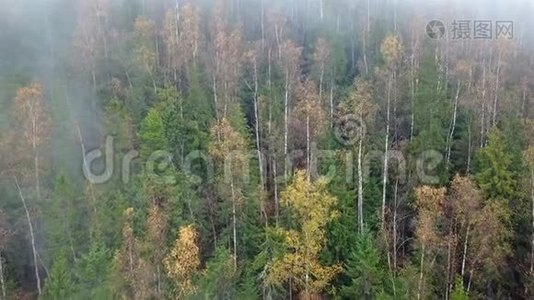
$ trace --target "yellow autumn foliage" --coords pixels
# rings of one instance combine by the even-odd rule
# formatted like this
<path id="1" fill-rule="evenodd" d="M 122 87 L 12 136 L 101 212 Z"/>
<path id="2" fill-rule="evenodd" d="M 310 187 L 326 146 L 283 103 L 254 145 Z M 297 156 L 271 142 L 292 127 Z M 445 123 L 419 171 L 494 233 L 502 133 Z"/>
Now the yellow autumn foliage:
<path id="1" fill-rule="evenodd" d="M 283 284 L 291 280 L 293 286 L 300 294 L 303 299 L 309 299 L 325 290 L 329 283 L 342 269 L 339 265 L 329 266 L 322 265 L 319 259 L 319 254 L 324 246 L 326 225 L 339 215 L 334 209 L 337 199 L 328 193 L 326 187 L 326 181 L 320 179 L 315 182 L 309 182 L 304 171 L 298 171 L 293 182 L 282 194 L 281 204 L 292 210 L 295 214 L 294 219 L 298 223 L 297 228 L 277 228 L 278 234 L 284 238 L 288 252 L 274 260 L 267 277 L 267 281 L 271 284 Z"/>
<path id="2" fill-rule="evenodd" d="M 198 268 L 200 264 L 199 253 L 199 249 L 197 242 L 198 234 L 192 225 L 187 225 L 180 228 L 177 240 L 176 241 L 170 252 L 165 258 L 163 262 L 168 276 L 174 280 L 177 287 L 177 291 L 176 295 L 179 300 L 190 294 L 196 290 L 192 280 L 195 272 Z"/>

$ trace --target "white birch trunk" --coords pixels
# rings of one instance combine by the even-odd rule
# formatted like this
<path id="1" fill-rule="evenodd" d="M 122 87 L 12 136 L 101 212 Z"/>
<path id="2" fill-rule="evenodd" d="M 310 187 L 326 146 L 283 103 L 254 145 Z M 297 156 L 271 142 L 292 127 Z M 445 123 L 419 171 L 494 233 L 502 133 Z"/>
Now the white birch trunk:
<path id="1" fill-rule="evenodd" d="M 321 21 L 322 21 L 324 17 L 324 13 L 323 0 L 319 0 L 320 4 L 319 2 L 320 8 L 320 17 Z"/>
<path id="2" fill-rule="evenodd" d="M 385 147 L 384 154 L 383 174 L 383 178 L 382 182 L 383 184 L 382 197 L 381 220 L 383 231 L 385 228 L 385 217 L 386 195 L 388 175 L 388 165 L 389 145 L 390 123 L 390 119 L 391 85 L 391 74 L 388 80 L 387 100 L 386 117 L 386 133 L 385 142 L 384 149 Z"/>
<path id="3" fill-rule="evenodd" d="M 357 161 L 358 165 L 358 200 L 357 198 L 358 215 L 359 229 L 360 235 L 363 231 L 363 223 L 364 225 L 363 218 L 363 175 L 362 168 L 363 136 L 360 136 L 360 140 L 358 146 L 358 157 Z"/>
<path id="4" fill-rule="evenodd" d="M 306 121 L 306 133 L 307 153 L 307 158 L 306 156 L 308 170 L 307 175 L 307 179 L 309 183 L 311 180 L 312 165 L 311 164 L 312 161 L 311 156 L 311 140 L 310 125 L 310 121 L 309 112 L 307 112 Z"/>
<path id="5" fill-rule="evenodd" d="M 465 273 L 466 262 L 468 246 L 468 242 L 470 230 L 469 229 L 469 224 L 467 224 L 466 234 L 464 244 L 463 250 L 462 261 L 461 276 L 463 277 Z"/>
<path id="6" fill-rule="evenodd" d="M 232 221 L 233 241 L 233 253 L 234 251 L 233 259 L 234 267 L 237 271 L 237 231 L 236 210 L 236 202 L 234 184 L 232 171 L 230 175 L 231 176 L 230 180 L 232 199 Z"/>
<path id="7" fill-rule="evenodd" d="M 424 267 L 425 249 L 425 245 L 423 245 L 422 248 L 420 263 L 420 273 L 418 287 L 417 298 L 418 300 L 421 299 L 422 290 L 423 288 L 424 271 Z"/>
<path id="8" fill-rule="evenodd" d="M 0 284 L 2 295 L 2 296 L 0 299 L 5 300 L 7 300 L 7 296 L 5 283 L 4 272 L 3 258 L 0 251 Z"/>
<path id="9" fill-rule="evenodd" d="M 532 251 L 531 258 L 531 262 L 530 271 L 533 272 L 534 270 L 534 168 L 532 169 L 531 170 L 531 191 L 532 211 L 532 229 L 533 229 L 531 245 L 532 249 L 530 250 Z"/>
<path id="10" fill-rule="evenodd" d="M 498 98 L 500 82 L 500 78 L 501 60 L 501 53 L 499 53 L 497 65 L 496 76 L 496 82 L 494 99 L 493 106 L 492 125 L 495 126 L 496 124 L 497 113 L 498 103 Z"/>
<path id="11" fill-rule="evenodd" d="M 486 71 L 485 60 L 484 58 L 483 64 L 482 85 L 482 91 L 481 108 L 480 137 L 480 147 L 482 148 L 485 144 L 485 122 L 486 124 L 485 116 L 485 112 L 486 110 L 485 105 L 486 97 L 485 99 L 486 93 Z"/>
<path id="12" fill-rule="evenodd" d="M 253 98 L 254 102 L 255 124 L 256 145 L 257 149 L 258 160 L 261 186 L 262 191 L 265 186 L 264 174 L 263 161 L 261 150 L 260 129 L 259 109 L 258 102 L 258 87 L 257 64 L 255 58 L 253 62 L 254 66 L 254 94 Z"/>
<path id="13" fill-rule="evenodd" d="M 36 284 L 38 292 L 38 296 L 42 294 L 40 273 L 37 261 L 37 251 L 34 232 L 30 214 L 27 205 L 17 178 L 15 176 L 15 181 L 21 201 L 23 205 L 25 211 L 30 233 L 30 239 L 32 250 L 34 266 L 34 270 L 36 279 Z"/>
<path id="14" fill-rule="evenodd" d="M 333 127 L 334 113 L 334 80 L 332 79 L 330 90 L 330 97 L 329 101 L 330 105 L 330 122 L 331 127 Z"/>
<path id="15" fill-rule="evenodd" d="M 277 227 L 278 227 L 279 219 L 279 208 L 278 185 L 277 178 L 278 174 L 277 173 L 276 161 L 274 158 L 272 161 L 273 166 L 274 188 L 274 194 L 275 214 L 275 222 Z"/>
<path id="16" fill-rule="evenodd" d="M 457 117 L 458 105 L 459 101 L 459 97 L 461 86 L 460 82 L 458 82 L 457 85 L 456 95 L 455 98 L 452 117 L 451 124 L 447 141 L 446 164 L 446 169 L 448 170 L 449 168 L 451 152 L 452 147 L 452 143 L 456 125 Z"/>
<path id="17" fill-rule="evenodd" d="M 324 74 L 325 70 L 324 64 L 322 64 L 321 69 L 320 79 L 319 86 L 319 97 L 321 104 L 323 103 L 322 100 L 323 86 Z"/>
<path id="18" fill-rule="evenodd" d="M 288 134 L 289 114 L 289 90 L 290 86 L 289 81 L 289 71 L 290 70 L 286 69 L 286 76 L 285 89 L 284 110 L 284 159 L 287 159 L 288 149 Z M 284 174 L 284 175 L 287 180 L 288 174 L 289 169 L 288 171 L 285 167 Z"/>
<path id="19" fill-rule="evenodd" d="M 397 178 L 395 185 L 394 207 L 393 216 L 393 248 L 392 246 L 393 252 L 393 273 L 394 277 L 396 275 L 397 263 L 397 218 L 398 198 L 398 180 Z"/>

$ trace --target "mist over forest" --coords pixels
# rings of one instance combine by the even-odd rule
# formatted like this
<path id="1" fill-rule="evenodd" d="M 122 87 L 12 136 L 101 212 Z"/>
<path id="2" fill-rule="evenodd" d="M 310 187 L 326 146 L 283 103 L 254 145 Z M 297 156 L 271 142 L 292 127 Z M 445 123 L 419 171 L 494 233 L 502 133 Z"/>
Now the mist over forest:
<path id="1" fill-rule="evenodd" d="M 0 0 L 0 299 L 398 299 L 534 299 L 534 32 L 534 1 L 518 0 L 89 0 Z"/>

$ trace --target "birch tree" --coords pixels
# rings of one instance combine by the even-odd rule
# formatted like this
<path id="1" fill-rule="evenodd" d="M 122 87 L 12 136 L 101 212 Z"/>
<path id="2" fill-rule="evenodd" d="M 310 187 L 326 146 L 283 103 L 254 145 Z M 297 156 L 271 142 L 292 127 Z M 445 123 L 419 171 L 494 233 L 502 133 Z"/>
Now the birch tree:
<path id="1" fill-rule="evenodd" d="M 495 47 L 496 47 L 497 56 L 496 60 L 497 60 L 494 72 L 494 76 L 495 80 L 493 88 L 493 92 L 492 117 L 491 122 L 492 126 L 496 125 L 499 106 L 499 101 L 504 74 L 507 68 L 509 68 L 509 60 L 514 53 L 514 44 L 509 40 L 501 39 L 497 39 Z"/>
<path id="2" fill-rule="evenodd" d="M 224 198 L 230 198 L 231 204 L 231 220 L 234 267 L 237 269 L 238 246 L 237 235 L 237 222 L 238 212 L 243 204 L 242 185 L 238 178 L 238 174 L 237 170 L 242 170 L 245 163 L 245 141 L 241 136 L 224 117 L 223 119 L 213 126 L 211 130 L 212 142 L 209 150 L 210 154 L 219 164 L 223 164 L 224 168 L 224 182 L 220 182 L 220 191 Z M 230 192 L 228 196 L 225 184 L 229 184 Z"/>
<path id="3" fill-rule="evenodd" d="M 313 60 L 313 67 L 318 76 L 319 88 L 319 98 L 322 105 L 323 97 L 323 92 L 327 66 L 328 66 L 331 54 L 330 53 L 330 48 L 326 40 L 320 37 L 316 42 L 314 47 Z"/>
<path id="4" fill-rule="evenodd" d="M 102 58 L 107 58 L 110 52 L 108 43 L 109 35 L 110 9 L 110 2 L 107 0 L 98 0 L 94 1 L 88 0 L 78 1 L 78 21 L 76 29 L 74 47 L 80 55 L 80 63 L 83 69 L 91 74 L 93 88 L 96 92 L 97 82 L 97 67 Z"/>
<path id="5" fill-rule="evenodd" d="M 356 152 L 357 154 L 357 197 L 358 219 L 359 229 L 360 233 L 363 232 L 364 223 L 363 214 L 363 167 L 362 165 L 367 133 L 366 130 L 367 124 L 371 123 L 376 114 L 378 107 L 372 102 L 372 89 L 369 83 L 365 81 L 356 79 L 354 82 L 351 93 L 347 101 L 340 104 L 340 113 L 346 116 L 356 116 L 357 121 L 360 122 L 358 129 L 356 142 L 357 146 Z"/>
<path id="6" fill-rule="evenodd" d="M 199 51 L 202 44 L 202 34 L 200 30 L 200 20 L 198 7 L 189 2 L 184 4 L 181 8 L 170 8 L 166 11 L 163 26 L 163 39 L 166 49 L 166 55 L 167 59 L 166 66 L 168 72 L 172 75 L 173 81 L 177 84 L 180 76 L 180 72 L 185 72 L 187 67 L 195 67 L 198 61 Z"/>
<path id="7" fill-rule="evenodd" d="M 214 97 L 214 103 L 216 108 L 217 118 L 220 120 L 229 116 L 236 112 L 237 94 L 241 76 L 244 52 L 243 45 L 243 39 L 241 31 L 238 27 L 230 31 L 224 19 L 224 12 L 222 2 L 217 2 L 213 13 L 214 23 L 212 27 L 212 57 L 210 60 L 212 67 L 212 90 Z"/>
<path id="8" fill-rule="evenodd" d="M 41 182 L 40 173 L 42 168 L 41 163 L 41 149 L 49 137 L 50 131 L 50 123 L 44 109 L 44 98 L 42 85 L 38 83 L 33 83 L 28 86 L 18 89 L 15 99 L 16 116 L 20 127 L 20 132 L 23 136 L 23 146 L 30 151 L 33 162 L 33 180 L 37 202 L 41 202 Z"/>
<path id="9" fill-rule="evenodd" d="M 450 224 L 447 230 L 447 294 L 451 292 L 456 270 L 460 269 L 460 274 L 463 278 L 466 273 L 468 258 L 473 241 L 472 236 L 472 230 L 483 206 L 483 195 L 471 178 L 457 175 L 453 178 L 448 194 L 446 209 L 445 213 L 450 216 L 448 222 Z M 455 263 L 457 255 L 456 250 L 457 248 L 461 253 L 460 267 Z"/>
<path id="10" fill-rule="evenodd" d="M 276 258 L 268 270 L 267 279 L 269 284 L 295 283 L 294 287 L 302 299 L 311 299 L 318 296 L 341 269 L 339 265 L 325 266 L 320 262 L 319 255 L 324 245 L 327 224 L 336 218 L 337 213 L 334 209 L 337 199 L 327 193 L 325 181 L 320 179 L 314 182 L 307 181 L 305 172 L 300 171 L 295 174 L 294 182 L 282 193 L 282 204 L 295 211 L 296 228 L 279 229 L 278 232 L 285 242 L 289 251 Z"/>
<path id="11" fill-rule="evenodd" d="M 301 54 L 301 50 L 295 43 L 290 40 L 286 40 L 281 47 L 281 51 L 280 66 L 283 72 L 284 80 L 284 158 L 286 158 L 289 150 L 289 133 L 290 115 L 291 105 L 290 103 L 292 94 L 292 90 L 296 83 L 299 75 L 300 69 L 299 65 Z M 284 170 L 285 177 L 287 178 L 289 170 Z"/>
<path id="12" fill-rule="evenodd" d="M 440 208 L 445 199 L 445 188 L 433 188 L 428 186 L 424 186 L 416 189 L 416 205 L 418 213 L 417 226 L 415 233 L 420 245 L 420 265 L 419 280 L 417 294 L 417 299 L 426 298 L 426 294 L 425 279 L 428 256 L 432 257 L 432 254 L 435 253 L 437 246 L 440 242 L 439 232 L 437 230 L 438 219 L 441 215 L 441 210 Z"/>
<path id="13" fill-rule="evenodd" d="M 136 42 L 136 47 L 134 50 L 134 58 L 135 62 L 140 68 L 142 70 L 148 74 L 153 86 L 154 93 L 157 93 L 157 88 L 155 75 L 157 64 L 157 56 L 155 42 L 154 44 L 156 32 L 155 23 L 150 19 L 146 17 L 139 17 L 135 20 L 134 27 Z"/>
<path id="14" fill-rule="evenodd" d="M 181 299 L 195 292 L 196 288 L 193 282 L 194 275 L 197 272 L 200 265 L 200 259 L 199 255 L 200 249 L 197 244 L 198 242 L 198 233 L 192 225 L 188 225 L 180 227 L 177 238 L 174 245 L 164 260 L 164 263 L 168 276 L 174 280 L 176 285 L 176 296 Z"/>
<path id="15" fill-rule="evenodd" d="M 44 110 L 43 95 L 42 86 L 37 83 L 33 83 L 28 86 L 18 89 L 15 99 L 15 110 L 20 132 L 23 136 L 21 148 L 26 152 L 29 152 L 28 157 L 32 157 L 32 169 L 30 177 L 22 171 L 24 182 L 29 182 L 34 185 L 35 199 L 35 204 L 40 204 L 42 199 L 41 184 L 41 179 L 40 175 L 42 167 L 41 160 L 41 150 L 49 136 L 50 126 L 49 122 Z M 34 232 L 33 221 L 30 213 L 30 209 L 23 192 L 23 188 L 20 182 L 18 174 L 14 174 L 14 178 L 19 197 L 23 205 L 26 215 L 30 235 L 30 239 L 38 294 L 42 295 L 41 278 L 39 269 L 37 248 L 36 243 L 36 233 Z"/>
<path id="16" fill-rule="evenodd" d="M 396 88 L 396 82 L 397 70 L 402 54 L 402 46 L 398 37 L 393 35 L 388 35 L 383 41 L 380 49 L 381 53 L 385 60 L 388 73 L 386 103 L 386 127 L 384 147 L 384 153 L 383 176 L 382 185 L 383 183 L 381 218 L 382 229 L 385 229 L 386 194 L 388 177 L 388 162 L 390 142 L 389 140 L 390 136 L 391 120 L 391 101 L 392 93 L 397 93 L 392 89 Z"/>
<path id="17" fill-rule="evenodd" d="M 299 84 L 296 89 L 297 106 L 296 113 L 299 119 L 304 121 L 306 130 L 306 156 L 307 178 L 310 182 L 314 167 L 312 164 L 314 160 L 313 155 L 313 150 L 312 148 L 319 134 L 324 130 L 325 118 L 320 103 L 320 99 L 315 86 L 310 80 L 306 79 L 303 83 Z"/>

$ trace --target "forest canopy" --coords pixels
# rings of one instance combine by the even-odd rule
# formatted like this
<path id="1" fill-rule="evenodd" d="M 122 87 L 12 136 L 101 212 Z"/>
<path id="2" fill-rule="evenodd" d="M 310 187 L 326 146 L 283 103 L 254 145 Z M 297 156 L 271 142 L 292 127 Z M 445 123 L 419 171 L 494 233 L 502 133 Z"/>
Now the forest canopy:
<path id="1" fill-rule="evenodd" d="M 534 3 L 527 1 L 496 1 L 297 0 L 0 0 L 0 300 L 26 299 L 534 299 L 534 36 L 529 30 L 534 27 Z"/>

